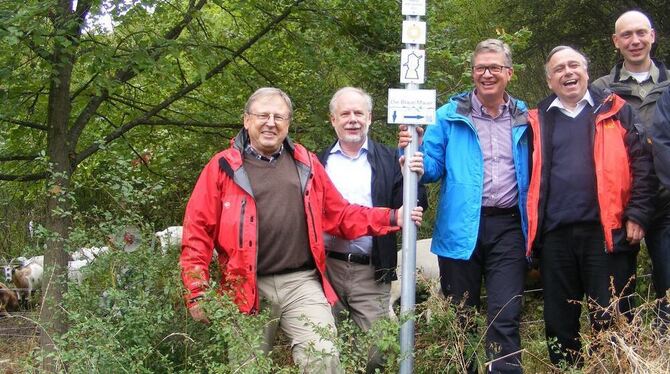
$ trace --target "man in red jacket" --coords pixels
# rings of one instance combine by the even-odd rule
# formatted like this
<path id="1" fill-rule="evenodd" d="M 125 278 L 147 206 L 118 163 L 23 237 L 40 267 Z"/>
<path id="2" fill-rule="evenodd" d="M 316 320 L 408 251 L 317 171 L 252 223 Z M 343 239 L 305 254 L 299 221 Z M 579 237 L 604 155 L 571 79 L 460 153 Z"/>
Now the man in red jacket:
<path id="1" fill-rule="evenodd" d="M 221 272 L 221 291 L 232 297 L 242 313 L 258 313 L 261 299 L 270 306 L 274 324 L 264 331 L 263 352 L 271 349 L 277 326 L 282 329 L 291 342 L 294 361 L 301 367 L 301 372 L 340 372 L 339 359 L 334 344 L 314 328 L 320 326 L 336 330 L 330 306 L 338 299 L 325 274 L 325 256 L 323 232 L 350 239 L 365 235 L 384 235 L 400 229 L 402 209 L 370 208 L 349 204 L 335 188 L 315 155 L 287 138 L 292 112 L 292 100 L 282 91 L 275 88 L 260 88 L 249 98 L 245 107 L 244 128 L 232 142 L 232 147 L 215 155 L 205 167 L 195 186 L 185 212 L 181 259 L 182 278 L 187 291 L 187 303 L 191 316 L 198 321 L 209 322 L 199 304 L 209 280 L 209 268 L 214 248 L 217 252 Z M 422 158 L 416 157 L 409 161 L 413 171 L 421 170 Z M 420 207 L 412 212 L 413 220 L 420 225 L 422 215 Z M 323 354 L 310 354 L 306 350 L 310 345 Z"/>
<path id="2" fill-rule="evenodd" d="M 561 360 L 578 367 L 581 361 L 579 333 L 580 303 L 586 294 L 589 305 L 591 324 L 596 331 L 607 328 L 610 322 L 611 281 L 616 295 L 622 294 L 627 286 L 629 272 L 651 217 L 656 186 L 652 171 L 651 156 L 643 146 L 640 131 L 641 127 L 631 106 L 619 97 L 588 86 L 587 60 L 582 54 L 567 46 L 558 46 L 550 52 L 545 65 L 548 86 L 554 93 L 538 104 L 538 108 L 529 112 L 533 143 L 531 179 L 527 196 L 528 216 L 528 251 L 540 249 L 541 266 L 544 289 L 544 320 L 551 361 L 557 365 Z"/>

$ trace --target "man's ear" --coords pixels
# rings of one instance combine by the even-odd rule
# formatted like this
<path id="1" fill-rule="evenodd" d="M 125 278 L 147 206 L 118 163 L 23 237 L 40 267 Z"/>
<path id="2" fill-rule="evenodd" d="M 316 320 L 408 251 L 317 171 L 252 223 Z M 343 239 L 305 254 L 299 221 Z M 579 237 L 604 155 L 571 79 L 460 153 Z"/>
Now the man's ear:
<path id="1" fill-rule="evenodd" d="M 244 128 L 248 130 L 250 125 L 251 125 L 251 116 L 246 113 L 243 116 L 243 118 Z"/>
<path id="2" fill-rule="evenodd" d="M 618 39 L 616 34 L 612 34 L 612 41 L 614 45 L 617 50 L 619 49 L 618 43 Z"/>

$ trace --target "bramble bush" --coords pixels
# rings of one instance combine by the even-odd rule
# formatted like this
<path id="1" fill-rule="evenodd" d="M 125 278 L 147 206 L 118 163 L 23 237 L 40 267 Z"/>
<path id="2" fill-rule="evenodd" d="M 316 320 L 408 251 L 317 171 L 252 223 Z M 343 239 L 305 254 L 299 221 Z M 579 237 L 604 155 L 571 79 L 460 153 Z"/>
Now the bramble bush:
<path id="1" fill-rule="evenodd" d="M 242 315 L 229 299 L 210 291 L 205 306 L 212 324 L 206 325 L 192 321 L 183 303 L 183 294 L 177 262 L 178 251 L 175 247 L 164 257 L 146 245 L 134 252 L 114 251 L 98 258 L 85 271 L 83 284 L 70 284 L 63 308 L 67 313 L 70 328 L 68 334 L 56 338 L 58 359 L 69 373 L 297 373 L 298 369 L 291 364 L 290 346 L 280 335 L 272 354 L 265 356 L 259 350 L 263 326 L 270 321 L 266 313 L 254 316 Z M 635 311 L 632 323 L 627 323 L 623 317 L 615 315 L 612 328 L 603 332 L 592 332 L 584 314 L 582 337 L 584 349 L 584 363 L 581 369 L 555 368 L 548 362 L 541 315 L 541 299 L 526 295 L 522 327 L 522 353 L 524 369 L 529 373 L 543 373 L 552 371 L 582 373 L 665 373 L 670 371 L 670 342 L 667 335 L 662 335 L 655 326 L 656 308 L 654 300 L 645 300 Z M 484 351 L 485 316 L 473 310 L 465 318 L 459 317 L 456 312 L 460 306 L 449 305 L 440 295 L 430 295 L 427 301 L 417 306 L 415 318 L 416 336 L 414 367 L 415 373 L 460 373 L 471 358 L 483 373 L 488 362 Z M 400 358 L 398 336 L 399 323 L 388 320 L 375 324 L 369 332 L 363 333 L 348 319 L 338 324 L 337 344 L 345 373 L 359 372 L 365 368 L 368 351 L 375 345 L 385 352 L 388 372 L 398 372 Z M 36 371 L 39 352 L 35 351 L 23 364 L 26 372 Z M 477 325 L 476 334 L 468 333 Z"/>

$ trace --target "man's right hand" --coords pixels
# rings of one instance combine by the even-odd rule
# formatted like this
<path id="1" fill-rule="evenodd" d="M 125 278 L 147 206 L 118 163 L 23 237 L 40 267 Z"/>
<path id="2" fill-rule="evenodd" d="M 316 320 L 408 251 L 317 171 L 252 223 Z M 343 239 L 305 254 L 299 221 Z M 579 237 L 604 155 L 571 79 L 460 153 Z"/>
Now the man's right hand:
<path id="1" fill-rule="evenodd" d="M 190 308 L 189 307 L 189 312 L 191 316 L 195 321 L 200 322 L 207 324 L 211 324 L 207 317 L 204 310 L 203 311 L 202 307 L 197 303 Z"/>
<path id="2" fill-rule="evenodd" d="M 399 125 L 399 129 L 398 136 L 399 140 L 398 144 L 398 148 L 402 149 L 406 147 L 410 142 L 411 138 L 410 132 L 407 125 Z M 424 130 L 421 126 L 416 126 L 416 129 L 418 137 L 418 145 L 421 145 L 423 138 Z"/>

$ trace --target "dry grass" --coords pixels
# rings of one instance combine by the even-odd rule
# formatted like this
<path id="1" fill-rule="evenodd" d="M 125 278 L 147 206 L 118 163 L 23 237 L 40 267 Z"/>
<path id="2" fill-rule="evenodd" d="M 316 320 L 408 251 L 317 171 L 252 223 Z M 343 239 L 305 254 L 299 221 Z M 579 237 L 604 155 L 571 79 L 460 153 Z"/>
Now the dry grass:
<path id="1" fill-rule="evenodd" d="M 22 372 L 22 364 L 27 358 L 32 350 L 36 348 L 38 344 L 38 338 L 36 324 L 33 322 L 38 315 L 34 312 L 26 312 L 22 313 L 15 313 L 8 317 L 4 317 L 0 318 L 0 356 L 0 374 L 18 373 Z"/>

